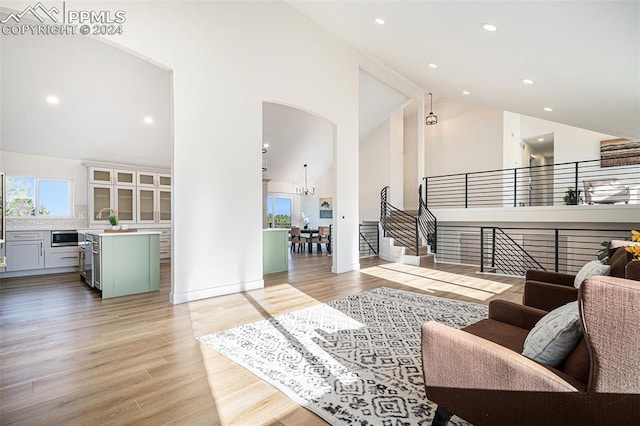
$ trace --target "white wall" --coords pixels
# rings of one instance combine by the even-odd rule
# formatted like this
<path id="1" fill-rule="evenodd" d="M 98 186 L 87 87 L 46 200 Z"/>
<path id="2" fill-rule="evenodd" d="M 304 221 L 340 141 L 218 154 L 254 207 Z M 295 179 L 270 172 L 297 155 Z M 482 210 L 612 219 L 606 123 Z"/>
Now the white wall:
<path id="1" fill-rule="evenodd" d="M 313 184 L 315 187 L 315 191 L 314 195 L 308 196 L 299 196 L 301 209 L 310 219 L 310 228 L 316 228 L 319 226 L 327 226 L 332 224 L 336 221 L 335 214 L 335 209 L 333 212 L 333 218 L 320 218 L 319 215 L 320 198 L 333 198 L 333 190 L 334 186 L 333 179 L 333 171 L 331 170 L 325 174 L 317 181 Z M 300 213 L 297 219 L 301 219 Z"/>
<path id="2" fill-rule="evenodd" d="M 403 195 L 404 208 L 408 210 L 413 210 L 417 209 L 418 203 L 418 187 L 421 182 L 422 176 L 418 175 L 419 159 L 419 151 L 418 126 L 424 126 L 422 120 L 425 119 L 418 115 L 418 102 L 412 101 L 404 110 L 404 130 L 403 153 L 403 166 L 404 170 Z"/>
<path id="3" fill-rule="evenodd" d="M 527 138 L 533 136 L 549 133 L 554 133 L 554 161 L 558 163 L 578 161 L 593 160 L 600 158 L 600 141 L 617 138 L 617 136 L 609 135 L 537 118 L 518 114 L 520 116 L 522 137 Z"/>
<path id="4" fill-rule="evenodd" d="M 83 166 L 80 160 L 65 159 L 61 158 L 17 153 L 12 152 L 0 151 L 0 169 L 8 175 L 56 179 L 67 179 L 72 181 L 73 191 L 73 219 L 87 220 L 87 198 L 88 194 L 87 185 L 87 168 Z"/>
<path id="5" fill-rule="evenodd" d="M 380 192 L 382 188 L 390 184 L 391 165 L 389 160 L 390 140 L 390 134 L 391 128 L 389 119 L 384 121 L 365 138 L 360 143 L 359 169 L 360 175 L 359 201 L 360 211 L 360 221 L 378 221 L 380 216 Z"/>
<path id="6" fill-rule="evenodd" d="M 334 229 L 336 237 L 333 272 L 342 272 L 359 268 L 358 247 L 358 52 L 286 4 L 280 3 L 202 3 L 141 3 L 126 3 L 127 22 L 124 33 L 110 40 L 158 61 L 174 71 L 174 151 L 172 172 L 174 176 L 174 244 L 172 301 L 178 303 L 262 286 L 261 197 L 260 147 L 262 134 L 262 102 L 266 100 L 290 105 L 311 111 L 329 120 L 335 125 L 334 168 Z M 115 7 L 110 3 L 86 3 L 90 9 Z"/>
<path id="7" fill-rule="evenodd" d="M 434 102 L 433 111 L 438 117 L 438 124 L 426 127 L 425 136 L 426 145 L 425 160 L 426 176 L 432 176 L 473 171 L 500 169 L 503 167 L 503 111 L 493 108 L 480 106 L 448 98 L 443 98 Z"/>

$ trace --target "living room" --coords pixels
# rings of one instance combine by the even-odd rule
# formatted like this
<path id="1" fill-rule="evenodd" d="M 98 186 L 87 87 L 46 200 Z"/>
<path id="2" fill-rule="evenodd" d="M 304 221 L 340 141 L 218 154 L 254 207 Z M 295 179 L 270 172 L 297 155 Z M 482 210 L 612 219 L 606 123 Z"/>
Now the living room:
<path id="1" fill-rule="evenodd" d="M 448 144 L 446 137 L 454 124 L 453 109 L 486 109 L 502 120 L 506 111 L 614 137 L 639 138 L 637 83 L 638 58 L 623 57 L 637 50 L 637 4 L 623 3 L 614 8 L 595 2 L 581 19 L 574 9 L 585 6 L 523 4 L 519 6 L 490 4 L 386 3 L 337 4 L 322 11 L 325 5 L 275 2 L 239 3 L 197 2 L 171 2 L 156 4 L 133 2 L 121 4 L 127 18 L 122 35 L 107 37 L 112 43 L 157 62 L 171 70 L 173 93 L 173 134 L 172 173 L 174 177 L 174 258 L 160 299 L 154 299 L 166 312 L 154 311 L 151 318 L 180 312 L 180 333 L 153 336 L 150 345 L 162 345 L 161 339 L 177 342 L 188 355 L 173 350 L 167 360 L 160 352 L 150 355 L 162 378 L 163 365 L 183 356 L 198 363 L 197 400 L 190 418 L 185 407 L 176 421 L 199 423 L 250 423 L 247 419 L 295 424 L 320 420 L 302 413 L 279 397 L 272 397 L 302 417 L 288 418 L 269 404 L 273 389 L 265 382 L 251 382 L 252 391 L 270 396 L 249 407 L 242 405 L 236 377 L 226 376 L 224 384 L 213 390 L 203 378 L 204 360 L 216 357 L 193 343 L 195 330 L 201 335 L 221 330 L 210 308 L 235 319 L 225 324 L 233 326 L 345 295 L 339 288 L 341 277 L 350 278 L 353 292 L 358 288 L 358 270 L 372 265 L 358 259 L 359 190 L 358 73 L 362 69 L 418 102 L 421 119 L 429 113 L 428 92 L 434 92 L 433 112 L 439 116 L 439 124 L 416 128 L 416 189 L 422 177 L 441 173 L 435 166 L 466 165 L 454 173 L 507 168 L 502 134 L 489 146 L 467 137 Z M 335 127 L 334 153 L 335 249 L 332 257 L 333 291 L 321 297 L 282 284 L 283 300 L 275 289 L 263 290 L 269 279 L 263 278 L 260 205 L 262 191 L 260 174 L 263 101 L 294 105 L 327 118 Z M 405 39 L 385 39 L 381 33 L 395 26 L 395 33 L 426 27 L 434 28 L 433 37 L 409 36 L 429 45 L 422 51 L 407 49 L 405 61 L 422 64 L 423 75 L 402 74 L 384 53 L 398 48 Z M 43 382 L 17 379 L 13 389 L 45 408 L 54 407 L 30 391 L 40 385 L 56 387 L 51 375 Z M 533 17 L 552 17 L 556 44 L 540 42 L 532 29 Z M 593 160 L 599 155 L 595 142 L 576 154 L 576 143 L 563 147 L 566 161 Z M 433 73 L 454 77 L 465 69 L 473 69 L 479 79 L 467 87 L 455 87 Z M 94 330 L 105 339 L 92 349 L 109 351 L 109 343 L 122 342 L 114 323 Z M 441 50 L 457 50 L 447 42 L 457 31 L 468 34 L 460 44 L 459 59 L 448 64 Z M 614 220 L 626 228 L 638 222 L 633 206 L 601 206 L 620 210 L 627 216 Z M 225 416 L 217 417 L 199 403 L 214 404 L 221 393 L 227 396 Z M 592 69 L 592 48 L 602 53 L 596 68 L 577 81 L 566 81 L 578 74 L 572 66 Z M 155 396 L 175 407 L 188 402 L 148 390 L 146 402 L 152 406 Z M 70 368 L 66 383 L 74 391 L 54 402 L 73 402 L 79 394 Z M 379 53 L 355 42 L 362 33 L 376 45 L 394 45 Z M 113 381 L 113 387 L 132 385 L 149 377 L 136 369 L 136 376 Z M 362 20 L 351 40 L 346 39 L 344 18 Z M 131 398 L 115 409 L 144 415 L 145 411 Z M 135 309 L 120 301 L 117 316 L 136 316 Z M 114 10 L 113 4 L 93 1 L 85 6 L 94 10 Z M 494 33 L 483 32 L 482 23 L 494 21 L 500 28 Z M 5 5 L 18 13 L 28 5 L 22 1 Z M 335 27 L 323 22 L 325 12 L 336 16 Z M 526 43 L 527 49 L 505 44 L 507 38 Z M 489 77 L 501 68 L 509 68 L 509 83 L 504 75 Z M 152 323 L 155 330 L 174 326 L 169 321 Z M 229 367 L 218 356 L 212 369 Z M 556 222 L 573 222 L 572 211 Z M 59 331 L 73 333 L 73 324 L 65 324 Z M 223 304 L 209 299 L 226 294 Z M 604 214 L 594 222 L 612 223 Z M 533 78 L 534 85 L 524 85 L 522 78 Z M 122 347 L 136 348 L 136 342 L 129 340 Z M 56 417 L 73 423 L 73 415 Z M 139 338 L 150 337 L 140 326 Z M 242 379 L 251 373 L 234 370 Z M 542 109 L 553 106 L 552 116 Z M 220 209 L 221 203 L 230 203 L 232 207 Z M 383 26 L 373 20 L 387 18 Z M 185 388 L 193 384 L 186 377 Z M 435 156 L 436 143 L 442 146 Z M 29 410 L 21 405 L 21 415 Z M 500 64 L 517 63 L 511 68 Z M 557 92 L 552 99 L 543 96 Z"/>

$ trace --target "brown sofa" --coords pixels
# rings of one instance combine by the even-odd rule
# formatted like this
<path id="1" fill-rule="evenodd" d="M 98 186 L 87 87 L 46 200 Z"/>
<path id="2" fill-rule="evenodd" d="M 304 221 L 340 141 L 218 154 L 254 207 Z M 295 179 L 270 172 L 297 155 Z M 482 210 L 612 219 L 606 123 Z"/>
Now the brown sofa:
<path id="1" fill-rule="evenodd" d="M 489 317 L 460 331 L 432 321 L 425 323 L 422 328 L 422 361 L 427 398 L 439 405 L 433 424 L 445 424 L 451 412 L 476 425 L 565 425 L 608 424 L 623 425 L 640 424 L 640 282 L 612 277 L 594 277 L 585 281 L 579 291 L 580 313 L 586 335 L 560 367 L 554 368 L 540 364 L 522 355 L 524 341 L 529 331 L 546 312 L 538 309 L 502 301 L 491 301 Z"/>
<path id="2" fill-rule="evenodd" d="M 538 308 L 546 311 L 550 311 L 571 301 L 577 300 L 578 295 L 578 291 L 574 286 L 575 275 L 535 270 L 529 270 L 526 274 L 526 278 L 523 301 L 524 305 Z M 622 247 L 609 249 L 609 262 L 611 266 L 610 276 L 640 281 L 640 269 L 636 268 L 627 268 L 627 266 L 632 260 L 632 255 Z"/>

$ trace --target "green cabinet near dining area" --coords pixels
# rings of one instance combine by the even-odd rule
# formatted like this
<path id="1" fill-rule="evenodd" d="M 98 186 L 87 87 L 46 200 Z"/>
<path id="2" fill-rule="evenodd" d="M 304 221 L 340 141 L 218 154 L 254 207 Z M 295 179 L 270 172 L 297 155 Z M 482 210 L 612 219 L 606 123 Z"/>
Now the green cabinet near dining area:
<path id="1" fill-rule="evenodd" d="M 288 270 L 288 247 L 289 229 L 263 229 L 263 274 L 286 271 Z"/>

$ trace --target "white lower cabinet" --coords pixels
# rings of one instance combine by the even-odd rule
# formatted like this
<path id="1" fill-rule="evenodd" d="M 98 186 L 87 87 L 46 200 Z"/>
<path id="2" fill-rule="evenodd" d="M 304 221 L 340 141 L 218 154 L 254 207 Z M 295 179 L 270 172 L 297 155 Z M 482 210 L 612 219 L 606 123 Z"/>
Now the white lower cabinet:
<path id="1" fill-rule="evenodd" d="M 6 249 L 7 265 L 5 271 L 7 272 L 28 270 L 35 269 L 40 269 L 44 267 L 44 239 L 38 240 L 24 240 L 14 241 L 8 240 L 6 244 Z"/>
<path id="2" fill-rule="evenodd" d="M 79 266 L 78 265 L 79 248 L 75 245 L 70 247 L 57 247 L 53 248 L 51 247 L 45 250 L 45 268 L 75 267 Z"/>

